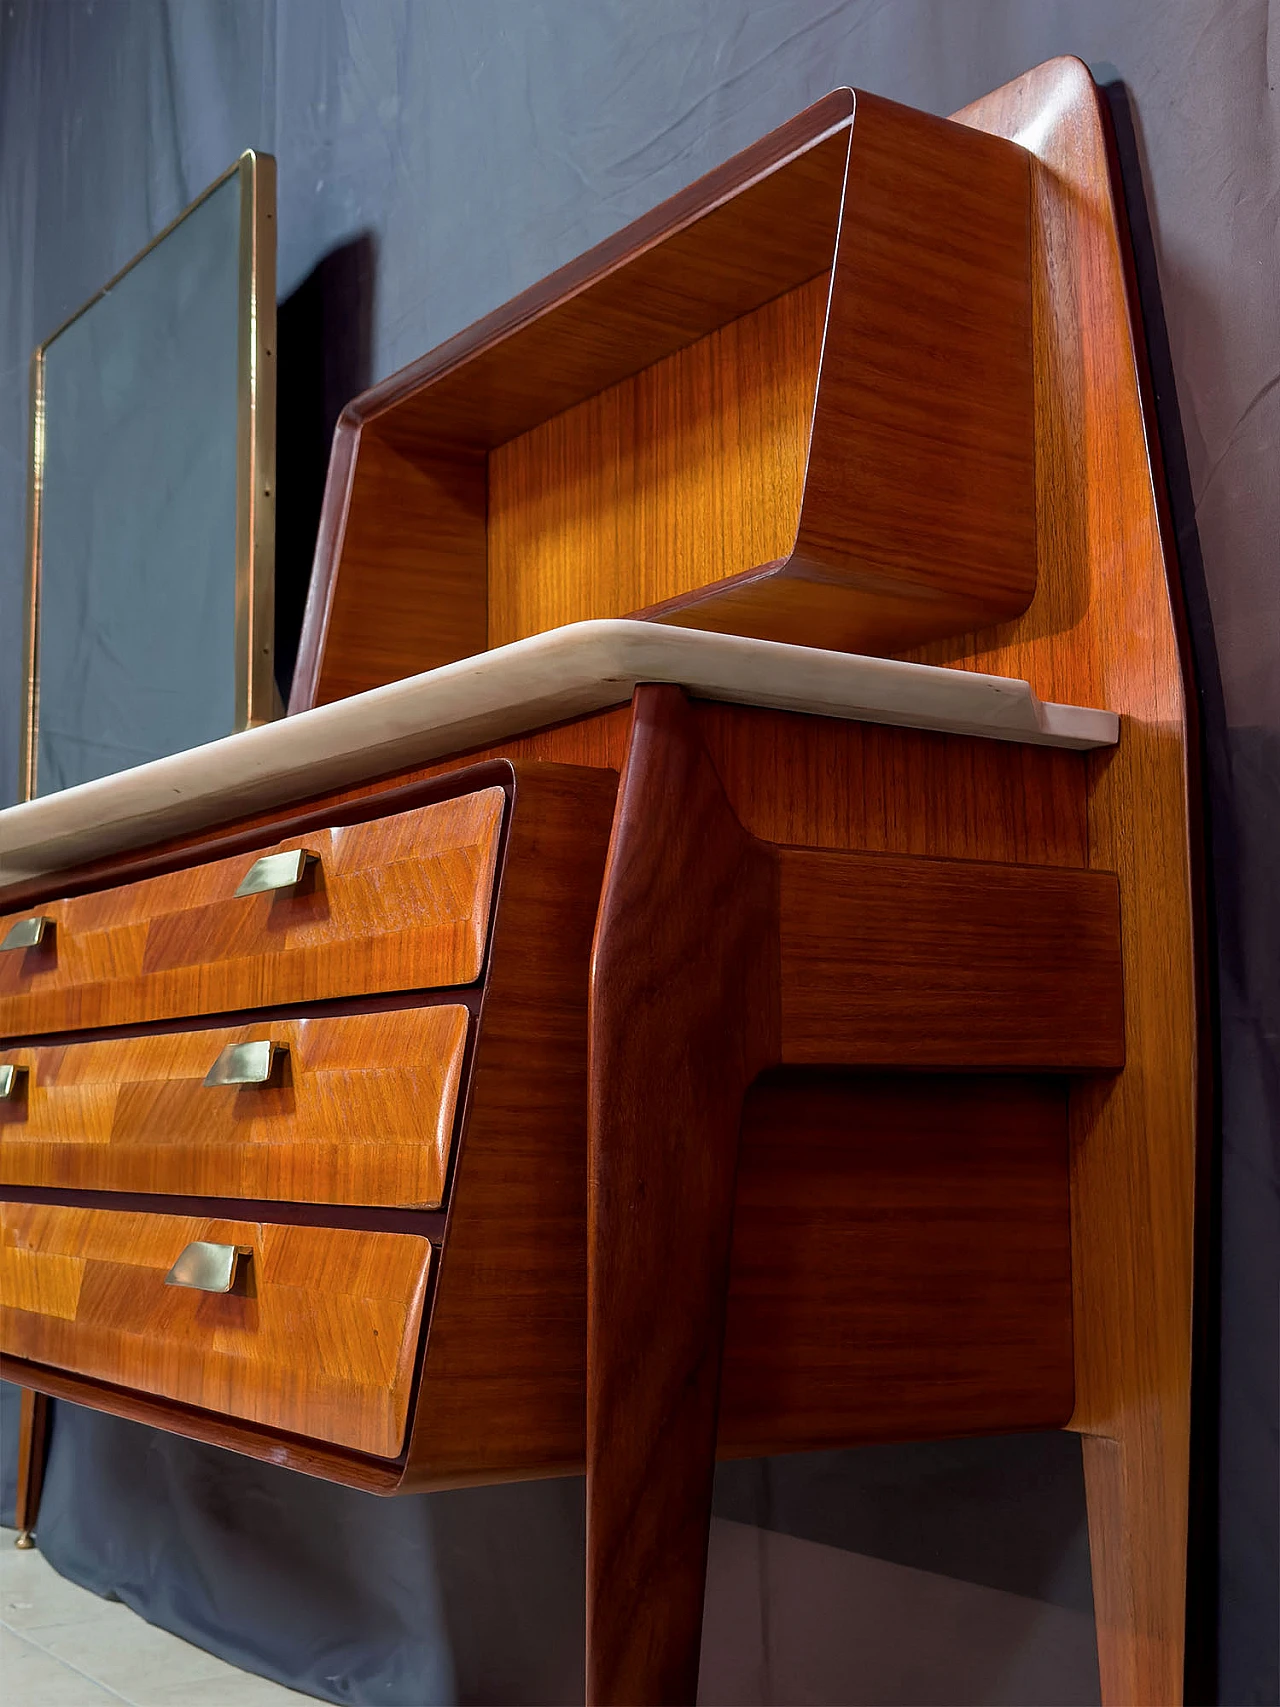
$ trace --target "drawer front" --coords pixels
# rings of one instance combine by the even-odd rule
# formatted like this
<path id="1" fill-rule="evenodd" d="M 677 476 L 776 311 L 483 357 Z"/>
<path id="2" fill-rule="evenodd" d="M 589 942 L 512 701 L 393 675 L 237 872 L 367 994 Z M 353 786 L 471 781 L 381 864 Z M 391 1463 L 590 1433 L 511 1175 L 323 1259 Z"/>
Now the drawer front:
<path id="1" fill-rule="evenodd" d="M 361 824 L 313 832 L 247 853 L 0 918 L 0 941 L 26 917 L 45 921 L 38 942 L 0 952 L 0 1035 L 18 1036 L 406 989 L 466 985 L 482 970 L 505 792 L 496 787 Z M 262 857 L 301 852 L 315 856 L 295 884 L 240 895 L 236 892 Z M 276 883 L 290 875 L 278 869 L 263 874 Z"/>
<path id="2" fill-rule="evenodd" d="M 7 1354 L 152 1395 L 386 1458 L 396 1456 L 403 1444 L 431 1248 L 428 1240 L 410 1235 L 8 1203 L 0 1207 L 0 1348 Z M 173 1262 L 196 1240 L 242 1248 L 233 1291 L 218 1293 L 165 1283 Z"/>
<path id="3" fill-rule="evenodd" d="M 409 1207 L 438 1207 L 442 1201 L 466 1041 L 468 1010 L 450 1004 L 352 1016 L 282 1021 L 52 1046 L 0 1049 L 0 1065 L 15 1069 L 0 1100 L 0 1182 L 15 1185 Z M 216 1062 L 234 1082 L 205 1084 Z M 226 1052 L 243 1043 L 268 1046 L 229 1059 Z"/>

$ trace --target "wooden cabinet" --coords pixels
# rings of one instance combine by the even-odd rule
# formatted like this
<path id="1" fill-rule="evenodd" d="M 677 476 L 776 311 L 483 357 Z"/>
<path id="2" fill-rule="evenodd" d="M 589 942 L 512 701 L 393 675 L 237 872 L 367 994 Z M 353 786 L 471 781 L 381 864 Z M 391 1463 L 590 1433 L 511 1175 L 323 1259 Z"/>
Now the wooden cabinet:
<path id="1" fill-rule="evenodd" d="M 1202 1109 L 1193 735 L 1104 122 L 1088 73 L 1064 60 L 943 121 L 839 93 L 628 233 L 351 406 L 336 438 L 296 694 L 306 716 L 0 816 L 18 856 L 0 900 L 0 1090 L 4 1372 L 30 1387 L 384 1494 L 583 1470 L 587 1474 L 588 1692 L 595 1703 L 694 1700 L 715 1456 L 1064 1426 L 1083 1433 L 1104 1701 L 1161 1704 L 1179 1699 L 1185 1611 L 1197 1121 Z M 587 699 L 566 704 L 541 627 L 638 610 L 683 660 L 659 677 L 598 667 Z M 165 1284 L 187 1247 L 216 1247 L 225 1292 Z M 435 664 L 433 676 L 327 708 L 321 703 Z M 482 668 L 455 660 L 504 641 Z"/>
<path id="2" fill-rule="evenodd" d="M 208 837 L 172 870 L 139 871 L 21 915 L 56 919 L 54 941 L 80 945 L 47 971 L 56 986 L 10 997 L 10 1032 L 45 1017 L 44 1033 L 0 1042 L 0 1194 L 9 1199 L 2 1348 L 59 1390 L 92 1379 L 94 1401 L 130 1414 L 151 1405 L 188 1431 L 301 1465 L 328 1451 L 330 1472 L 359 1485 L 441 1484 L 581 1462 L 586 1024 L 590 947 L 617 782 L 613 769 L 499 762 L 367 791 L 355 802 L 316 805 L 294 836 Z M 189 1242 L 241 1243 L 259 1253 L 225 1299 L 163 1286 L 169 1266 Z M 237 896 L 258 860 L 303 849 L 320 855 L 305 884 Z M 231 1023 L 210 1021 L 233 997 L 256 996 Z M 96 954 L 73 929 L 92 919 L 102 926 Z M 424 1396 L 409 1452 L 417 1368 Z M 424 1301 L 436 1324 L 423 1346 Z M 327 1243 L 343 1258 L 325 1271 Z"/>

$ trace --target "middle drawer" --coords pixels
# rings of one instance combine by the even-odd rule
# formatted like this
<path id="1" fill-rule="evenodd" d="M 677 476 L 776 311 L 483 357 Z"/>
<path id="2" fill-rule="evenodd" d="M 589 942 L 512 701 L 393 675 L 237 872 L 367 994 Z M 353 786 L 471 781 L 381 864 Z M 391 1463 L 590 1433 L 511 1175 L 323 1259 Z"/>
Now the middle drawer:
<path id="1" fill-rule="evenodd" d="M 9 1094 L 0 1098 L 0 1182 L 11 1185 L 359 1205 L 434 1208 L 442 1202 L 466 1045 L 468 1010 L 462 1005 L 448 1004 L 314 1019 L 262 1020 L 251 1024 L 52 1045 L 0 1049 L 0 1074 Z"/>

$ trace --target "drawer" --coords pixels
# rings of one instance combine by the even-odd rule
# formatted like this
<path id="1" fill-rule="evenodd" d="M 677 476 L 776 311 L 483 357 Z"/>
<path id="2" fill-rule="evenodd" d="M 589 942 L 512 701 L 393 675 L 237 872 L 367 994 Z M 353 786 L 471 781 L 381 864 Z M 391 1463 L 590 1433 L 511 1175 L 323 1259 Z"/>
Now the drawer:
<path id="1" fill-rule="evenodd" d="M 0 1348 L 7 1354 L 151 1395 L 382 1457 L 396 1456 L 403 1444 L 431 1250 L 428 1240 L 410 1235 L 10 1203 L 0 1206 Z M 232 1290 L 222 1293 L 165 1283 L 172 1264 L 197 1240 L 242 1249 Z"/>
<path id="2" fill-rule="evenodd" d="M 407 989 L 463 985 L 476 981 L 482 970 L 505 795 L 495 787 L 360 824 L 309 832 L 297 839 L 0 918 L 0 942 L 23 920 L 45 921 L 17 934 L 19 942 L 40 931 L 40 941 L 0 952 L 0 1035 L 19 1036 Z M 237 895 L 260 858 L 301 853 L 313 855 L 294 884 Z M 299 868 L 286 859 L 265 877 L 279 883 Z"/>
<path id="3" fill-rule="evenodd" d="M 16 1069 L 0 1102 L 0 1181 L 12 1185 L 434 1208 L 442 1201 L 467 1034 L 468 1010 L 451 1004 L 299 1021 L 264 1019 L 249 1025 L 0 1050 L 0 1065 Z M 207 1085 L 206 1076 L 220 1057 L 236 1082 Z M 224 1052 L 240 1044 L 258 1044 L 245 1059 L 227 1061 Z"/>

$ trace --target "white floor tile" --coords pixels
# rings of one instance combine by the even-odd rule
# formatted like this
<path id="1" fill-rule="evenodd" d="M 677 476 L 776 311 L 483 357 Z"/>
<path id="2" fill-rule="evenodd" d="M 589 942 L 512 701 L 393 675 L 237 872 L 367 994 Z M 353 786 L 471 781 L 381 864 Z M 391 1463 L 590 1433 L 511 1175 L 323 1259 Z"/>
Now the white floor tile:
<path id="1" fill-rule="evenodd" d="M 177 1707 L 189 1685 L 216 1678 L 231 1683 L 242 1675 L 219 1659 L 146 1622 L 122 1607 L 120 1618 L 96 1619 L 80 1625 L 61 1625 L 28 1634 L 32 1640 L 75 1669 L 117 1691 L 138 1707 Z"/>
<path id="2" fill-rule="evenodd" d="M 149 1624 L 121 1603 L 106 1601 L 58 1576 L 36 1550 L 20 1552 L 13 1547 L 14 1531 L 0 1529 L 0 1702 L 3 1707 L 106 1707 L 124 1702 L 133 1707 L 286 1707 L 309 1698 L 231 1666 L 191 1644 Z"/>
<path id="3" fill-rule="evenodd" d="M 7 1707 L 120 1707 L 121 1697 L 58 1661 L 32 1642 L 0 1625 L 0 1697 Z"/>
<path id="4" fill-rule="evenodd" d="M 66 1580 L 50 1567 L 37 1550 L 19 1551 L 13 1547 L 11 1531 L 0 1531 L 0 1621 L 14 1629 L 25 1632 L 35 1632 L 62 1624 L 81 1623 L 124 1609 Z"/>

